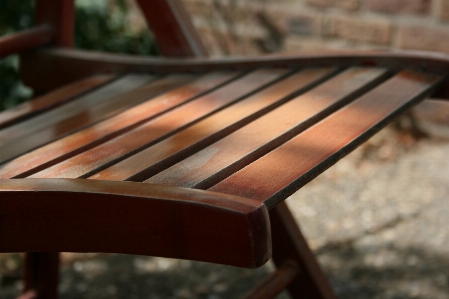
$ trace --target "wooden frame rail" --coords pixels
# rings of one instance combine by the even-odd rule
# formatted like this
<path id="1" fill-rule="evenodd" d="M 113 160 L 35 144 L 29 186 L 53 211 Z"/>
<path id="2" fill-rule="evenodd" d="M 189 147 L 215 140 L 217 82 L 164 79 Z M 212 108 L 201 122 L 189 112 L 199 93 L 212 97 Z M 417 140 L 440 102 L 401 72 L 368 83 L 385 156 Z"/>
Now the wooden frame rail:
<path id="1" fill-rule="evenodd" d="M 138 72 L 165 74 L 176 72 L 190 72 L 195 73 L 218 70 L 250 70 L 259 67 L 325 67 L 376 66 L 381 67 L 385 66 L 393 70 L 401 70 L 405 64 L 412 69 L 435 72 L 444 74 L 449 72 L 449 56 L 444 54 L 415 51 L 365 51 L 325 52 L 321 54 L 311 53 L 305 53 L 300 56 L 275 55 L 259 57 L 240 57 L 220 59 L 168 59 L 149 57 L 139 57 L 128 55 L 111 54 L 69 49 L 45 49 L 32 53 L 22 54 L 23 79 L 27 84 L 39 90 L 50 90 L 93 74 L 113 72 L 117 73 Z M 449 84 L 444 84 L 434 96 L 436 98 L 449 99 Z"/>
<path id="2" fill-rule="evenodd" d="M 0 59 L 12 54 L 14 54 L 29 50 L 48 43 L 53 39 L 55 31 L 51 26 L 47 25 L 41 25 L 30 29 L 21 31 L 21 32 L 10 34 L 0 37 Z"/>

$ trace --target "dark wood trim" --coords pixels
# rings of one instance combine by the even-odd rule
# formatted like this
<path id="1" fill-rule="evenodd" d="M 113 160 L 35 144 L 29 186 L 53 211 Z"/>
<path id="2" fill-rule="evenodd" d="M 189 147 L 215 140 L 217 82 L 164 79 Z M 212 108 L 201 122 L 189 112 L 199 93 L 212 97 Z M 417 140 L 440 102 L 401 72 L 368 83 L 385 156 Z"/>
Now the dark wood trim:
<path id="1" fill-rule="evenodd" d="M 328 280 L 321 269 L 313 253 L 309 247 L 286 203 L 282 201 L 278 206 L 270 211 L 271 225 L 273 241 L 273 261 L 277 267 L 282 267 L 285 262 L 292 260 L 296 261 L 299 271 L 293 282 L 289 285 L 288 290 L 292 298 L 296 299 L 305 298 L 337 299 Z"/>
<path id="2" fill-rule="evenodd" d="M 192 23 L 189 15 L 181 0 L 136 0 L 141 8 L 146 20 L 154 35 L 160 50 L 165 57 L 204 57 L 208 56 L 207 50 L 202 41 L 198 33 Z"/>
<path id="3" fill-rule="evenodd" d="M 22 55 L 22 64 L 25 71 L 24 81 L 31 86 L 40 86 L 42 81 L 53 81 L 56 87 L 92 74 L 110 72 L 142 72 L 164 74 L 176 72 L 203 72 L 215 70 L 246 70 L 261 67 L 333 67 L 338 66 L 342 67 L 357 66 L 385 66 L 396 71 L 405 68 L 403 67 L 442 73 L 449 73 L 449 55 L 443 54 L 415 51 L 375 52 L 356 51 L 315 54 L 303 54 L 295 56 L 277 55 L 271 55 L 256 57 L 241 57 L 221 59 L 167 59 L 127 55 L 109 54 L 77 50 L 61 49 L 47 49 Z M 442 98 L 449 98 L 449 84 L 445 84 L 435 96 Z"/>
<path id="4" fill-rule="evenodd" d="M 75 10 L 74 0 L 36 0 L 35 3 L 36 24 L 49 24 L 55 31 L 53 42 L 56 46 L 69 48 L 73 47 L 74 38 Z"/>
<path id="5" fill-rule="evenodd" d="M 12 54 L 14 54 L 29 50 L 45 44 L 51 41 L 54 35 L 54 31 L 51 26 L 47 25 L 41 25 L 34 28 L 11 34 L 0 37 L 0 59 Z"/>
<path id="6" fill-rule="evenodd" d="M 21 179 L 19 180 L 0 180 L 0 218 L 2 222 L 0 229 L 1 240 L 0 252 L 21 252 L 25 251 L 50 252 L 66 251 L 75 252 L 107 252 L 136 254 L 195 260 L 245 267 L 257 267 L 263 265 L 271 256 L 271 242 L 268 213 L 264 205 L 251 200 L 207 191 L 153 185 L 144 183 L 62 179 Z"/>
<path id="7" fill-rule="evenodd" d="M 298 268 L 296 262 L 292 260 L 288 260 L 268 277 L 259 283 L 260 284 L 242 299 L 273 299 L 278 295 L 287 287 L 293 282 L 298 273 Z"/>
<path id="8" fill-rule="evenodd" d="M 24 282 L 24 292 L 22 296 L 17 299 L 58 299 L 59 267 L 59 252 L 28 252 L 25 257 L 24 274 L 23 278 Z"/>

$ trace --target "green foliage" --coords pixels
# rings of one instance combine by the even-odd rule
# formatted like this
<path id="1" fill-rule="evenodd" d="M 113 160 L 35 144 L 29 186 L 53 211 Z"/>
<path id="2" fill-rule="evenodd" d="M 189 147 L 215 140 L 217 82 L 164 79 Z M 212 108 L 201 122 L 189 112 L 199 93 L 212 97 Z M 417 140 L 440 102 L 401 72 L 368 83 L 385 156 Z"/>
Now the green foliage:
<path id="1" fill-rule="evenodd" d="M 147 55 L 158 55 L 158 51 L 155 43 L 149 31 L 145 30 L 137 33 L 133 32 L 128 26 L 126 1 L 122 0 L 116 0 L 116 6 L 106 5 L 101 5 L 101 1 L 94 5 L 90 4 L 80 5 L 77 10 L 76 14 L 75 47 L 80 48 L 98 51 Z"/>
<path id="2" fill-rule="evenodd" d="M 31 90 L 27 88 L 21 83 L 18 68 L 19 67 L 18 58 L 15 54 L 4 59 L 0 59 L 0 111 L 4 109 L 9 108 L 29 99 L 31 95 Z M 30 27 L 33 23 L 33 2 L 29 0 L 13 1 L 15 0 L 0 0 L 0 36 Z"/>
<path id="3" fill-rule="evenodd" d="M 136 31 L 129 27 L 127 15 L 128 9 L 125 0 L 115 0 L 111 6 L 111 1 L 105 0 L 101 1 L 77 0 L 75 32 L 75 47 L 98 51 L 147 55 L 158 55 L 157 47 L 151 34 L 148 30 Z M 0 61 L 0 111 L 14 106 L 29 99 L 33 93 L 21 83 L 19 73 L 19 63 L 17 55 L 12 55 Z M 0 36 L 17 31 L 32 27 L 34 23 L 34 0 L 0 0 Z"/>
<path id="4" fill-rule="evenodd" d="M 28 28 L 33 24 L 34 13 L 33 4 L 33 0 L 0 0 L 0 35 Z"/>
<path id="5" fill-rule="evenodd" d="M 18 55 L 12 55 L 0 61 L 0 76 L 1 80 L 0 83 L 0 110 L 11 108 L 20 103 L 26 101 L 31 97 L 32 93 L 31 89 L 24 86 L 20 79 L 18 69 Z"/>

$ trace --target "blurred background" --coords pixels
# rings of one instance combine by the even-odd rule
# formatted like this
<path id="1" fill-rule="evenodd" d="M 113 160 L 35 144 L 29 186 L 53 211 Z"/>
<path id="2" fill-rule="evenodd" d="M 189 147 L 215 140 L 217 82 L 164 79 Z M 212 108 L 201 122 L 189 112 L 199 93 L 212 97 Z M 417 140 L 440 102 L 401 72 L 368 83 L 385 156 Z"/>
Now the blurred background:
<path id="1" fill-rule="evenodd" d="M 214 54 L 251 54 L 281 51 L 285 52 L 312 51 L 334 49 L 410 49 L 449 52 L 449 1 L 444 0 L 282 0 L 184 0 L 194 18 L 194 22 L 208 46 Z"/>
<path id="2" fill-rule="evenodd" d="M 339 298 L 449 298 L 449 204 L 447 200 L 449 195 L 449 107 L 447 102 L 425 101 L 291 197 L 288 202 L 312 248 L 317 255 Z M 247 55 L 281 52 L 285 53 L 353 49 L 391 49 L 427 50 L 449 53 L 449 0 L 183 0 L 192 16 L 194 23 L 212 56 Z M 248 270 L 193 262 L 138 256 L 64 253 L 60 298 L 239 298 L 271 270 L 271 264 L 256 270 Z M 141 55 L 158 55 L 158 50 L 139 10 L 132 0 L 77 0 L 75 48 Z M 19 59 L 14 55 L 0 61 L 0 111 L 32 98 L 33 91 L 22 84 L 19 78 Z M 33 0 L 0 0 L 0 35 L 31 27 L 33 23 Z M 14 298 L 20 293 L 22 254 L 0 254 L 0 298 Z M 278 298 L 289 298 L 284 294 Z"/>
<path id="3" fill-rule="evenodd" d="M 75 47 L 90 50 L 143 55 L 158 55 L 158 51 L 154 40 L 137 8 L 132 1 L 120 0 L 97 0 L 93 1 L 83 0 L 77 0 L 76 5 Z M 0 61 L 0 99 L 0 111 L 14 106 L 29 99 L 32 95 L 32 91 L 20 82 L 19 65 L 18 55 L 12 55 Z M 12 0 L 0 0 L 0 36 L 13 32 L 32 27 L 34 23 L 34 0 L 28 0 L 16 1 Z"/>

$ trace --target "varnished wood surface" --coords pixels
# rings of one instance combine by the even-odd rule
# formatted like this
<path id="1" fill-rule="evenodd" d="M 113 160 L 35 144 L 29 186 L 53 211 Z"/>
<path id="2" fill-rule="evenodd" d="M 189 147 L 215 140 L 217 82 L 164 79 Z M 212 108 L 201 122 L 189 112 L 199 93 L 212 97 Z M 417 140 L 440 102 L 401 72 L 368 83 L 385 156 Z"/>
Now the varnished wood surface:
<path id="1" fill-rule="evenodd" d="M 1 191 L 0 216 L 8 222 L 1 234 L 12 240 L 1 244 L 2 251 L 88 251 L 121 252 L 193 259 L 251 267 L 265 262 L 271 256 L 267 211 L 370 136 L 394 116 L 428 94 L 442 77 L 437 75 L 408 70 L 397 73 L 383 68 L 355 67 L 349 69 L 315 68 L 298 70 L 283 68 L 258 69 L 247 73 L 232 71 L 217 72 L 199 75 L 173 75 L 158 79 L 150 76 L 125 92 L 116 84 L 125 78 L 142 78 L 142 75 L 127 75 L 66 104 L 77 103 L 102 90 L 108 90 L 97 103 L 99 107 L 117 98 L 125 100 L 131 95 L 140 97 L 139 103 L 112 116 L 101 119 L 108 110 L 98 110 L 99 121 L 28 153 L 0 165 L 0 178 L 34 178 L 1 181 L 10 189 Z M 211 204 L 208 200 L 215 197 L 207 192 L 206 201 L 197 202 L 194 189 L 173 189 L 172 185 L 217 190 L 222 196 Z M 310 292 L 325 298 L 332 298 L 331 288 L 314 286 Z M 13 237 L 24 223 L 32 228 L 26 238 L 18 239 Z M 298 264 L 317 277 L 316 285 L 323 283 L 318 270 L 310 265 Z M 66 116 L 48 125 L 56 128 L 78 113 L 69 111 Z M 154 87 L 163 85 L 164 80 L 176 84 L 164 91 Z M 229 205 L 228 194 L 238 195 L 237 206 Z M 60 228 L 50 235 L 46 230 L 57 222 Z M 32 125 L 25 125 L 31 118 L 17 125 L 35 132 Z M 119 182 L 113 180 L 147 180 L 147 183 Z M 41 214 L 56 215 L 58 211 L 66 211 L 56 218 L 45 218 Z M 136 226 L 120 228 L 119 224 L 135 222 Z M 138 238 L 153 230 L 157 231 L 147 239 Z M 12 138 L 0 148 L 5 148 L 19 139 Z M 72 239 L 68 240 L 61 236 L 70 230 Z M 57 111 L 62 105 L 35 117 Z M 156 190 L 164 190 L 164 196 L 155 195 Z M 154 185 L 148 182 L 171 185 L 166 187 Z M 257 205 L 249 209 L 246 200 Z M 110 224 L 114 229 L 106 229 L 104 223 Z M 187 214 L 193 215 L 194 220 L 187 219 Z M 13 125 L 0 132 L 7 132 Z"/>
<path id="2" fill-rule="evenodd" d="M 116 78 L 116 75 L 97 75 L 84 79 L 58 89 L 48 94 L 35 98 L 30 101 L 21 104 L 11 109 L 0 112 L 0 129 L 18 122 L 42 112 L 53 108 L 66 102 L 71 100 L 80 95 Z"/>
<path id="3" fill-rule="evenodd" d="M 62 121 L 71 116 L 81 113 L 102 102 L 107 102 L 112 97 L 130 92 L 156 78 L 153 76 L 148 76 L 128 75 L 91 93 L 85 95 L 79 98 L 75 101 L 56 108 L 15 125 L 9 127 L 0 131 L 0 143 L 4 144 L 18 138 L 40 130 L 52 124 L 56 124 L 60 121 Z"/>
<path id="4" fill-rule="evenodd" d="M 102 122 L 93 125 L 68 136 L 64 138 L 43 146 L 31 152 L 17 158 L 0 167 L 0 178 L 24 177 L 76 155 L 132 129 L 158 115 L 205 93 L 238 76 L 241 73 L 233 72 L 217 72 L 204 75 L 183 86 L 177 88 L 150 99 L 123 112 Z"/>
<path id="5" fill-rule="evenodd" d="M 138 127 L 120 136 L 67 160 L 34 174 L 29 177 L 42 178 L 49 178 L 53 177 L 66 178 L 75 178 L 87 176 L 93 172 L 98 171 L 112 163 L 118 162 L 134 152 L 159 140 L 172 134 L 210 114 L 229 105 L 245 96 L 250 94 L 279 78 L 288 71 L 280 68 L 280 70 L 257 70 L 212 92 L 193 100 L 182 106 L 145 123 Z"/>
<path id="6" fill-rule="evenodd" d="M 271 213 L 275 245 L 273 259 L 284 274 L 276 277 L 286 278 L 264 286 L 275 293 L 293 279 L 294 284 L 288 288 L 293 298 L 334 298 L 332 291 L 301 234 L 281 200 L 324 170 L 375 132 L 395 115 L 419 100 L 433 88 L 439 77 L 429 74 L 405 71 L 376 87 L 384 78 L 382 71 L 359 86 L 332 81 L 333 90 L 343 90 L 341 94 L 326 94 L 330 101 L 321 107 L 311 108 L 322 99 L 296 105 L 297 99 L 278 94 L 273 100 L 238 114 L 232 105 L 285 75 L 281 74 L 255 87 L 222 94 L 221 106 L 212 101 L 192 101 L 193 95 L 185 96 L 186 105 L 179 103 L 170 108 L 149 110 L 147 117 L 137 113 L 134 122 L 132 109 L 120 114 L 141 101 L 118 100 L 111 91 L 107 103 L 90 98 L 93 109 L 62 105 L 73 109 L 54 109 L 33 123 L 32 118 L 0 131 L 0 156 L 1 170 L 14 171 L 14 162 L 21 170 L 13 176 L 57 177 L 86 177 L 102 170 L 95 178 L 113 177 L 118 172 L 116 179 L 142 180 L 150 176 L 150 180 L 176 185 L 207 188 L 221 181 L 211 189 L 230 194 L 242 194 L 250 199 L 221 194 L 140 183 L 91 180 L 25 179 L 0 181 L 1 251 L 95 251 L 133 253 L 191 259 L 251 267 L 263 264 L 271 255 L 270 229 L 267 208 L 274 208 Z M 246 71 L 263 67 L 286 68 L 349 66 L 368 67 L 384 67 L 397 72 L 405 66 L 426 72 L 449 73 L 449 57 L 444 55 L 379 53 L 366 54 L 360 53 L 255 59 L 167 61 L 75 51 L 45 50 L 21 55 L 21 62 L 24 81 L 40 93 L 98 72 L 111 73 L 144 72 L 155 78 L 161 75 L 183 72 L 202 73 L 218 69 Z M 201 57 L 207 54 L 181 2 L 174 0 L 138 1 L 165 55 L 175 57 Z M 36 46 L 48 41 L 50 31 L 54 45 L 69 47 L 73 46 L 74 0 L 36 0 L 36 23 L 50 25 L 24 43 L 20 38 L 9 42 L 3 49 L 3 54 Z M 27 296 L 50 299 L 56 298 L 55 267 L 41 267 L 42 278 L 35 279 L 33 272 L 28 271 Z M 50 142 L 71 145 L 61 152 L 44 154 L 45 158 L 39 161 L 37 152 Z M 50 257 L 49 264 L 54 264 L 55 253 L 36 253 L 33 263 L 28 263 L 28 269 L 36 268 L 42 257 Z M 286 261 L 291 259 L 300 270 L 281 268 Z M 9 159 L 40 146 L 36 151 L 8 163 Z M 449 87 L 445 86 L 437 96 L 449 99 Z M 53 286 L 45 294 L 46 282 L 52 282 Z M 262 291 L 256 297 L 263 298 L 270 292 Z M 73 139 L 62 138 L 72 132 Z"/>
<path id="7" fill-rule="evenodd" d="M 132 106 L 142 102 L 165 91 L 169 90 L 189 81 L 193 78 L 189 75 L 172 75 L 152 82 L 147 83 L 149 78 L 142 76 L 134 76 L 126 77 L 124 81 L 119 80 L 75 101 L 62 106 L 20 123 L 12 126 L 0 131 L 0 142 L 4 142 L 8 141 L 8 143 L 0 148 L 0 161 L 4 161 L 12 158 L 20 154 L 50 142 L 81 128 L 112 116 L 119 113 Z"/>
<path id="8" fill-rule="evenodd" d="M 439 81 L 442 77 L 408 71 L 403 71 L 389 80 L 333 114 L 308 130 L 287 142 L 263 157 L 215 185 L 209 190 L 250 198 L 264 202 L 271 208 L 308 182 L 360 144 L 390 121 L 393 117 L 429 93 L 435 83 Z"/>
<path id="9" fill-rule="evenodd" d="M 206 189 L 248 164 L 257 159 L 332 112 L 352 100 L 384 77 L 386 73 L 385 69 L 369 68 L 352 68 L 336 76 L 306 93 L 302 94 L 276 109 L 264 115 L 253 122 L 180 162 L 148 179 L 146 182 L 187 187 Z"/>
<path id="10" fill-rule="evenodd" d="M 252 95 L 233 105 L 228 107 L 174 135 L 94 175 L 89 178 L 104 180 L 123 180 L 142 181 L 181 160 L 193 153 L 216 141 L 267 112 L 286 102 L 297 94 L 305 91 L 320 83 L 334 71 L 330 69 L 311 69 L 298 72 Z"/>
<path id="11" fill-rule="evenodd" d="M 109 252 L 138 254 L 197 260 L 234 265 L 244 267 L 257 267 L 266 262 L 271 256 L 271 244 L 268 213 L 264 205 L 252 200 L 205 191 L 130 182 L 113 182 L 89 180 L 46 179 L 21 179 L 19 180 L 0 180 L 0 217 L 2 218 L 0 252 L 40 251 Z"/>

